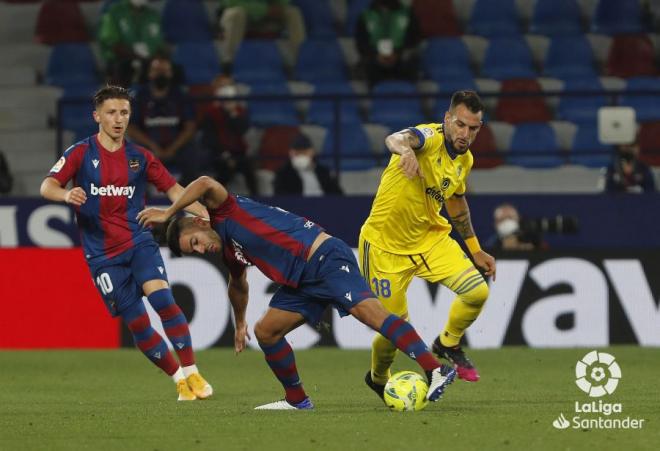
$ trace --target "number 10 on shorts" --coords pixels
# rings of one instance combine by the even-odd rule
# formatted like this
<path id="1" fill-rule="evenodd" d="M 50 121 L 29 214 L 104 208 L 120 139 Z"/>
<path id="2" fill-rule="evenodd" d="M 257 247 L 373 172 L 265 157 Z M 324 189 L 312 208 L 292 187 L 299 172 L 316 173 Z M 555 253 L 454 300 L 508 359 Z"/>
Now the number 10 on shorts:
<path id="1" fill-rule="evenodd" d="M 107 273 L 101 273 L 96 279 L 96 283 L 103 295 L 107 295 L 113 291 L 113 286 L 110 278 Z"/>

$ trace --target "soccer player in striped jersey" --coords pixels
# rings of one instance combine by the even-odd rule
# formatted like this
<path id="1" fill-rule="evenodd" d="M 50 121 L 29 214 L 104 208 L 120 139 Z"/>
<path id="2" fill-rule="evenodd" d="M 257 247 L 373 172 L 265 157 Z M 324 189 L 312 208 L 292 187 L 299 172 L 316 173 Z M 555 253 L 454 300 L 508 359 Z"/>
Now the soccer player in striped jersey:
<path id="1" fill-rule="evenodd" d="M 137 215 L 144 207 L 147 183 L 151 183 L 174 201 L 184 190 L 150 151 L 125 140 L 125 134 L 131 112 L 129 91 L 121 87 L 107 86 L 95 93 L 93 117 L 99 125 L 99 132 L 71 146 L 53 167 L 41 186 L 41 193 L 46 199 L 68 203 L 74 207 L 78 226 L 81 232 L 83 251 L 93 279 L 111 315 L 121 317 L 133 335 L 137 347 L 156 365 L 174 379 L 180 401 L 208 398 L 212 393 L 212 388 L 200 374 L 197 368 L 187 320 L 175 301 L 168 283 L 167 274 L 158 246 L 150 230 L 138 224 Z M 142 300 L 144 295 L 161 319 L 165 332 L 172 344 L 180 362 L 174 358 L 165 341 L 152 326 Z M 189 212 L 207 218 L 209 214 L 200 203 L 189 205 Z M 67 183 L 73 179 L 73 188 L 66 189 Z"/>
<path id="2" fill-rule="evenodd" d="M 489 294 L 489 287 L 475 265 L 495 280 L 496 265 L 493 257 L 482 251 L 472 226 L 466 197 L 466 181 L 474 160 L 468 148 L 474 140 L 482 124 L 483 104 L 474 91 L 457 91 L 453 96 L 443 124 L 423 124 L 394 133 L 386 138 L 386 145 L 393 154 L 384 172 L 369 216 L 361 229 L 359 249 L 363 275 L 388 311 L 407 319 L 408 311 L 406 292 L 412 278 L 416 276 L 433 283 L 441 283 L 456 293 L 444 328 L 433 344 L 433 351 L 453 364 L 460 378 L 467 381 L 478 381 L 478 371 L 459 345 L 466 330 L 478 316 Z M 366 383 L 378 394 L 390 376 L 390 370 L 396 351 L 387 338 L 377 334 L 373 340 L 371 369 L 365 376 Z M 449 236 L 452 226 L 440 213 L 443 206 L 451 219 L 454 228 L 463 239 L 472 256 L 472 260 L 467 257 L 457 242 Z"/>
<path id="3" fill-rule="evenodd" d="M 256 407 L 265 410 L 313 409 L 313 404 L 304 390 L 297 371 L 294 354 L 284 336 L 306 322 L 314 326 L 318 324 L 326 307 L 332 304 L 342 316 L 350 314 L 391 341 L 393 345 L 417 361 L 424 371 L 429 382 L 428 400 L 437 401 L 455 376 L 455 369 L 439 363 L 410 324 L 385 310 L 362 278 L 352 250 L 342 241 L 329 235 L 318 224 L 279 208 L 258 203 L 250 199 L 229 194 L 223 185 L 208 177 L 201 177 L 186 187 L 180 198 L 166 210 L 153 208 L 145 210 L 138 215 L 141 224 L 149 225 L 164 222 L 200 197 L 210 212 L 210 222 L 200 218 L 182 218 L 172 221 L 168 227 L 168 244 L 174 253 L 220 253 L 229 270 L 228 294 L 235 315 L 235 351 L 241 352 L 249 338 L 245 316 L 248 298 L 247 266 L 255 265 L 269 278 L 281 285 L 270 301 L 269 308 L 255 326 L 254 333 L 271 369 L 285 389 L 285 399 Z"/>

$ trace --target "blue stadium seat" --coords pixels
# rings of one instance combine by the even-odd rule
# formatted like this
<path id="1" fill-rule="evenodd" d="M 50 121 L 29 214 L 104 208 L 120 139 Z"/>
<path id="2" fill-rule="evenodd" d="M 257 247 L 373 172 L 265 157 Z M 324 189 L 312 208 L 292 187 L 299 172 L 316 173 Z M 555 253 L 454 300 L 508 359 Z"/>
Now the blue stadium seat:
<path id="1" fill-rule="evenodd" d="M 468 29 L 470 33 L 489 37 L 508 36 L 512 36 L 519 35 L 521 31 L 520 23 L 515 0 L 477 0 L 474 4 L 468 24 Z"/>
<path id="2" fill-rule="evenodd" d="M 341 128 L 340 132 L 339 151 L 342 158 L 340 164 L 340 170 L 364 170 L 376 166 L 373 152 L 371 150 L 370 143 L 361 123 L 357 122 L 358 123 L 344 124 Z M 326 135 L 322 149 L 321 156 L 323 163 L 331 167 L 333 165 L 335 138 L 331 128 Z"/>
<path id="3" fill-rule="evenodd" d="M 212 41 L 204 41 L 194 42 L 182 42 L 177 45 L 173 57 L 174 61 L 182 66 L 184 70 L 186 83 L 190 85 L 201 84 L 208 84 L 216 76 L 221 72 L 220 61 L 216 47 Z"/>
<path id="4" fill-rule="evenodd" d="M 49 57 L 46 73 L 46 83 L 50 85 L 65 87 L 76 85 L 98 85 L 99 81 L 99 75 L 96 64 L 96 61 L 90 47 L 87 43 L 67 43 L 54 46 Z"/>
<path id="5" fill-rule="evenodd" d="M 596 65 L 592 48 L 589 42 L 584 35 L 579 36 L 556 36 L 552 38 L 544 63 L 544 75 L 561 79 L 576 78 L 593 78 L 597 76 Z"/>
<path id="6" fill-rule="evenodd" d="M 372 0 L 353 0 L 348 2 L 347 13 L 345 28 L 345 34 L 349 36 L 355 36 L 356 27 L 359 17 L 365 9 L 367 9 Z"/>
<path id="7" fill-rule="evenodd" d="M 570 159 L 571 163 L 577 164 L 589 167 L 606 167 L 610 162 L 612 158 L 613 148 L 611 145 L 602 144 L 598 138 L 598 128 L 596 123 L 584 123 L 579 125 L 572 144 L 572 154 Z"/>
<path id="8" fill-rule="evenodd" d="M 307 116 L 307 122 L 323 125 L 329 127 L 333 125 L 334 121 L 334 102 L 327 100 L 312 100 Z M 358 105 L 356 100 L 345 100 L 340 103 L 341 124 L 352 123 L 357 123 L 361 122 Z M 337 82 L 335 83 L 319 83 L 315 85 L 314 94 L 355 94 L 350 84 L 346 82 Z"/>
<path id="9" fill-rule="evenodd" d="M 590 95 L 588 96 L 562 96 L 559 103 L 557 114 L 560 119 L 579 123 L 596 121 L 599 108 L 607 105 L 607 99 L 601 95 Z M 565 81 L 564 91 L 581 91 L 590 92 L 601 91 L 603 88 L 599 78 L 586 78 L 584 79 L 570 79 Z"/>
<path id="10" fill-rule="evenodd" d="M 275 41 L 269 40 L 243 40 L 237 52 L 233 65 L 233 73 L 235 78 L 240 82 L 249 84 L 254 83 L 281 82 L 284 83 L 286 80 L 283 61 Z"/>
<path id="11" fill-rule="evenodd" d="M 638 122 L 644 122 L 660 120 L 660 78 L 656 77 L 635 77 L 627 80 L 627 91 L 640 91 L 644 90 L 649 91 L 655 91 L 659 94 L 653 95 L 624 95 L 621 100 L 622 105 L 633 107 L 636 111 L 636 118 Z"/>
<path id="12" fill-rule="evenodd" d="M 172 43 L 179 43 L 189 41 L 209 41 L 213 40 L 210 21 L 206 10 L 201 0 L 167 0 L 163 8 L 161 20 L 163 32 L 165 39 Z"/>
<path id="13" fill-rule="evenodd" d="M 441 95 L 437 96 L 432 121 L 436 122 L 440 122 L 443 120 L 445 112 L 448 110 L 452 94 L 456 91 L 461 90 L 470 90 L 477 91 L 477 87 L 476 83 L 472 77 L 461 80 L 442 80 L 436 81 L 440 92 L 447 93 L 446 95 Z"/>
<path id="14" fill-rule="evenodd" d="M 288 99 L 276 100 L 251 100 L 248 105 L 251 122 L 258 126 L 283 125 L 298 125 L 299 122 L 296 110 L 292 100 Z M 289 95 L 291 94 L 285 82 L 266 82 L 264 83 L 255 83 L 250 85 L 250 95 Z"/>
<path id="15" fill-rule="evenodd" d="M 93 95 L 99 87 L 98 83 L 89 85 L 73 85 L 65 87 L 61 100 L 70 101 L 80 100 L 73 103 L 63 103 L 62 106 L 60 119 L 62 128 L 73 132 L 77 141 L 98 132 L 98 125 L 94 120 L 92 115 L 94 108 L 92 101 Z"/>
<path id="16" fill-rule="evenodd" d="M 375 97 L 372 102 L 370 120 L 372 122 L 383 124 L 394 130 L 398 130 L 424 122 L 424 118 L 421 107 L 420 99 L 416 97 L 381 98 Z M 382 94 L 417 94 L 417 90 L 414 84 L 402 81 L 385 81 L 375 85 L 371 93 L 375 95 Z"/>
<path id="17" fill-rule="evenodd" d="M 312 83 L 330 81 L 342 81 L 347 79 L 347 72 L 342 51 L 336 39 L 324 40 L 308 39 L 301 44 L 295 69 L 295 77 L 300 80 L 306 81 Z"/>
<path id="18" fill-rule="evenodd" d="M 554 35 L 576 35 L 582 33 L 581 14 L 579 6 L 575 0 L 536 0 L 532 14 L 530 29 L 530 33 L 553 36 Z"/>
<path id="19" fill-rule="evenodd" d="M 645 31 L 641 21 L 641 8 L 639 0 L 599 0 L 594 12 L 591 29 L 594 33 L 611 34 L 638 33 Z"/>
<path id="20" fill-rule="evenodd" d="M 507 163 L 530 168 L 548 168 L 560 166 L 563 162 L 554 131 L 551 126 L 546 123 L 526 123 L 518 125 L 514 131 L 511 142 L 509 153 L 507 157 Z"/>
<path id="21" fill-rule="evenodd" d="M 537 74 L 534 69 L 532 57 L 530 50 L 525 41 L 521 38 L 491 38 L 489 46 L 486 51 L 481 69 L 482 75 L 500 80 L 516 78 L 535 78 Z"/>
<path id="22" fill-rule="evenodd" d="M 470 65 L 470 58 L 469 53 L 463 41 L 459 38 L 432 38 L 427 40 L 427 46 L 424 52 L 423 64 L 425 72 L 428 78 L 437 82 L 441 80 L 460 80 L 474 77 Z"/>
<path id="23" fill-rule="evenodd" d="M 327 0 L 294 0 L 294 5 L 299 7 L 304 18 L 306 27 L 306 31 L 308 38 L 334 38 L 336 35 L 333 17 L 333 12 Z"/>

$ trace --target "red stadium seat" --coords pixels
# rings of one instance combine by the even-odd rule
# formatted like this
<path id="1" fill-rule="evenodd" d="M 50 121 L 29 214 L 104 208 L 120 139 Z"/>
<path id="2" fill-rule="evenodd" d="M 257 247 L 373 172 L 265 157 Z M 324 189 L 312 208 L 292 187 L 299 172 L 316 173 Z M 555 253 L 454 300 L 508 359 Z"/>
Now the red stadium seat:
<path id="1" fill-rule="evenodd" d="M 263 169 L 275 171 L 281 167 L 288 157 L 289 146 L 293 139 L 300 131 L 298 127 L 294 126 L 273 126 L 265 129 L 260 141 L 259 152 L 260 162 L 259 166 Z"/>
<path id="2" fill-rule="evenodd" d="M 609 53 L 607 66 L 609 75 L 626 78 L 636 76 L 654 76 L 659 74 L 654 62 L 655 51 L 652 43 L 648 35 L 619 35 L 614 37 Z"/>
<path id="3" fill-rule="evenodd" d="M 78 3 L 74 1 L 46 0 L 41 7 L 37 19 L 35 31 L 35 41 L 43 44 L 52 45 L 61 43 L 86 42 L 90 40 L 85 24 L 83 16 Z"/>
<path id="4" fill-rule="evenodd" d="M 443 36 L 457 36 L 462 34 L 456 16 L 452 0 L 414 0 L 412 7 L 420 27 L 421 32 L 424 37 Z"/>
<path id="5" fill-rule="evenodd" d="M 504 163 L 503 158 L 496 154 L 497 148 L 494 135 L 492 131 L 488 125 L 484 125 L 479 132 L 475 141 L 470 147 L 470 150 L 474 157 L 474 161 L 473 168 L 481 169 L 482 168 L 492 168 L 500 165 Z"/>
<path id="6" fill-rule="evenodd" d="M 495 113 L 496 119 L 515 124 L 527 122 L 546 122 L 552 120 L 552 115 L 542 96 L 532 96 L 530 97 L 501 97 L 498 102 Z M 534 79 L 513 79 L 503 81 L 501 88 L 501 93 L 528 92 L 541 92 L 541 88 L 538 82 Z"/>
<path id="7" fill-rule="evenodd" d="M 640 154 L 640 159 L 646 163 L 653 166 L 660 166 L 660 121 L 643 123 L 640 128 L 639 134 Z"/>

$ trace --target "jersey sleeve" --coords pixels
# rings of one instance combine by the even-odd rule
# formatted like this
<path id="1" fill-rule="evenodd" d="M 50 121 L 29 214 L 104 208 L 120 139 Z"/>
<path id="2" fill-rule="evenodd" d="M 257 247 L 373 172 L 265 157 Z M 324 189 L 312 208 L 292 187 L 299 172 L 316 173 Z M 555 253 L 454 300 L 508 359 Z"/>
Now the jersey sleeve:
<path id="1" fill-rule="evenodd" d="M 433 124 L 421 124 L 414 127 L 411 127 L 407 129 L 416 135 L 420 142 L 419 146 L 413 149 L 417 152 L 423 152 L 438 146 L 442 141 L 442 133 L 437 125 Z"/>
<path id="2" fill-rule="evenodd" d="M 208 210 L 209 212 L 212 224 L 215 224 L 220 222 L 231 216 L 237 206 L 236 202 L 236 198 L 231 194 L 229 194 L 226 200 L 219 206 L 215 209 Z"/>
<path id="3" fill-rule="evenodd" d="M 65 186 L 75 175 L 79 170 L 81 166 L 84 154 L 88 146 L 84 144 L 80 144 L 69 147 L 50 170 L 48 175 L 56 179 L 61 186 Z"/>
<path id="4" fill-rule="evenodd" d="M 159 159 L 154 156 L 151 152 L 147 151 L 143 153 L 145 154 L 147 163 L 146 168 L 147 180 L 151 183 L 161 192 L 165 192 L 175 185 L 176 181 Z"/>

